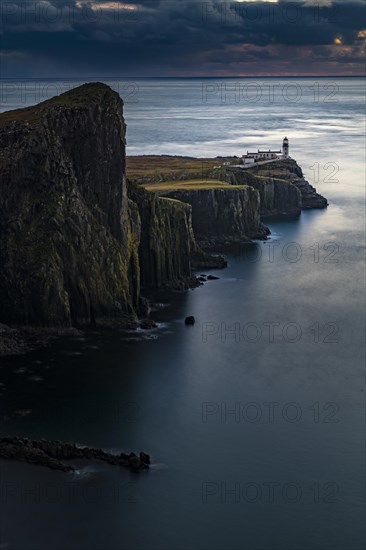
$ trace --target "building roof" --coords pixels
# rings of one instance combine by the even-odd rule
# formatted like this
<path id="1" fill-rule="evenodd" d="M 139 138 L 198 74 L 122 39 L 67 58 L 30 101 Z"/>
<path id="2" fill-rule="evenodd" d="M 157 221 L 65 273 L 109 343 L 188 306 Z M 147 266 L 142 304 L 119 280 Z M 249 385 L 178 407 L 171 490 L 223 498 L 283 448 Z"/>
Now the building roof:
<path id="1" fill-rule="evenodd" d="M 247 151 L 247 154 L 251 154 L 251 155 L 255 154 L 266 153 L 282 153 L 282 150 L 273 150 L 275 151 L 270 150 L 266 151 L 262 151 L 258 150 L 257 152 L 251 152 Z"/>

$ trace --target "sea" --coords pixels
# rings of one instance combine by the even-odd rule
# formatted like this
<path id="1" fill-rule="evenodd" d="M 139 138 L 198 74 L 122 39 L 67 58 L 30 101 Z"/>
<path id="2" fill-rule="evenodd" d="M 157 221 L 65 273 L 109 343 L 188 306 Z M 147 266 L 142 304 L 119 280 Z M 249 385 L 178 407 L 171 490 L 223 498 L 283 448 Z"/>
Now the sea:
<path id="1" fill-rule="evenodd" d="M 101 463 L 77 463 L 77 473 L 67 474 L 23 463 L 0 461 L 0 550 L 356 550 L 365 548 L 365 152 L 364 123 L 365 81 L 361 78 L 320 78 L 102 79 L 124 97 L 128 155 L 161 154 L 203 157 L 243 155 L 248 150 L 281 148 L 283 137 L 289 138 L 290 154 L 302 168 L 306 178 L 329 200 L 328 209 L 303 211 L 299 218 L 265 220 L 271 231 L 271 239 L 226 250 L 228 268 L 199 271 L 219 277 L 192 291 L 160 293 L 153 298 L 152 315 L 159 327 L 151 331 L 110 331 L 97 328 L 80 335 L 56 340 L 47 347 L 21 356 L 2 358 L 0 373 L 0 418 L 2 435 L 58 439 L 120 452 L 145 451 L 152 455 L 152 469 L 138 474 Z M 34 104 L 88 81 L 99 79 L 4 80 L 1 84 L 2 111 Z M 195 326 L 185 326 L 184 318 L 193 314 Z"/>

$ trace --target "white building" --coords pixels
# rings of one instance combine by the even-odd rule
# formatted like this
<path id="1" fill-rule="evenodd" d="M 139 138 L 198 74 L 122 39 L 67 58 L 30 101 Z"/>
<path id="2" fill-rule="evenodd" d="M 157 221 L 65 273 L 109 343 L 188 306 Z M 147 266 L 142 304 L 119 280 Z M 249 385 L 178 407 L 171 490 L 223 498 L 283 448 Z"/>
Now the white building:
<path id="1" fill-rule="evenodd" d="M 283 141 L 283 145 L 282 149 L 278 150 L 271 151 L 271 149 L 267 150 L 259 150 L 259 148 L 257 152 L 251 152 L 247 151 L 247 154 L 243 156 L 243 164 L 252 164 L 256 162 L 270 160 L 285 158 L 289 158 L 289 142 L 286 136 Z"/>

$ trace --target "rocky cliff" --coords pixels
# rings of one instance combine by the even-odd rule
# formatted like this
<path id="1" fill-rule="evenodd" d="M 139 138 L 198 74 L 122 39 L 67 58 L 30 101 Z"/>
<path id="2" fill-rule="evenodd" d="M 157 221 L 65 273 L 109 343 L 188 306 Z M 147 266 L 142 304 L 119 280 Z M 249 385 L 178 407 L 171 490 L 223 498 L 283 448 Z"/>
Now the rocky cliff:
<path id="1" fill-rule="evenodd" d="M 268 237 L 269 231 L 260 221 L 260 200 L 258 191 L 249 186 L 234 186 L 222 185 L 222 188 L 201 188 L 192 190 L 184 189 L 176 189 L 162 193 L 163 196 L 187 203 L 192 206 L 192 223 L 195 236 L 200 245 L 204 247 L 212 247 L 218 244 L 235 243 L 242 243 L 256 238 L 260 239 Z"/>
<path id="2" fill-rule="evenodd" d="M 109 319 L 134 317 L 141 307 L 140 281 L 157 286 L 167 282 L 181 282 L 190 277 L 190 250 L 194 239 L 190 224 L 190 207 L 174 202 L 155 198 L 147 193 L 136 202 L 128 198 L 125 174 L 125 130 L 122 99 L 106 85 L 97 83 L 84 85 L 34 107 L 3 113 L 0 118 L 0 321 L 24 325 L 47 326 L 66 326 Z"/>
<path id="3" fill-rule="evenodd" d="M 316 191 L 304 177 L 301 169 L 294 159 L 285 159 L 265 164 L 255 165 L 248 169 L 241 169 L 229 168 L 224 172 L 223 179 L 235 185 L 247 184 L 258 190 L 260 194 L 261 204 L 261 216 L 264 217 L 272 215 L 285 214 L 295 215 L 300 214 L 302 209 L 321 208 L 326 208 L 328 204 L 327 200 Z"/>
<path id="4" fill-rule="evenodd" d="M 141 225 L 139 252 L 141 275 L 141 284 L 145 287 L 179 286 L 180 282 L 187 281 L 191 276 L 191 253 L 195 247 L 195 241 L 191 221 L 191 208 L 186 204 L 176 201 L 160 198 L 156 195 L 149 193 L 129 182 L 129 195 L 138 209 Z"/>
<path id="5" fill-rule="evenodd" d="M 237 169 L 231 169 L 227 171 L 227 177 L 229 182 L 234 185 L 242 185 L 244 182 L 258 191 L 260 196 L 260 213 L 262 218 L 273 215 L 289 214 L 294 215 L 299 215 L 301 211 L 301 195 L 299 190 L 286 180 L 272 177 L 257 176 L 248 172 L 247 170 Z"/>
<path id="6" fill-rule="evenodd" d="M 31 325 L 69 325 L 99 318 L 131 315 L 139 301 L 139 279 L 128 276 L 138 270 L 137 244 L 139 236 L 133 233 L 130 222 L 125 177 L 125 132 L 121 99 L 106 86 L 96 84 L 83 86 L 34 107 L 0 114 L 0 169 L 1 173 L 0 196 L 0 259 L 2 267 L 0 274 L 0 317 L 2 321 Z"/>

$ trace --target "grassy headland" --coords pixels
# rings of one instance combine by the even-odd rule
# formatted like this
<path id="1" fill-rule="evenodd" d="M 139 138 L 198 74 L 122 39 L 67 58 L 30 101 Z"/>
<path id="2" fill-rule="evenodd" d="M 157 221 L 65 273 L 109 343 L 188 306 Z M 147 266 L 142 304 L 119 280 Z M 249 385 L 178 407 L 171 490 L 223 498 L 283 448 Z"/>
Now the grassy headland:
<path id="1" fill-rule="evenodd" d="M 211 179 L 192 179 L 190 180 L 178 180 L 158 182 L 149 184 L 143 184 L 144 188 L 149 191 L 160 192 L 175 190 L 189 190 L 208 189 L 233 188 L 229 184 L 223 181 Z"/>
<path id="2" fill-rule="evenodd" d="M 161 155 L 144 155 L 140 156 L 127 156 L 126 163 L 126 173 L 128 178 L 139 183 L 149 183 L 179 179 L 203 179 L 212 178 L 214 167 L 221 166 L 226 159 L 221 157 L 217 158 L 200 158 L 179 156 Z"/>

